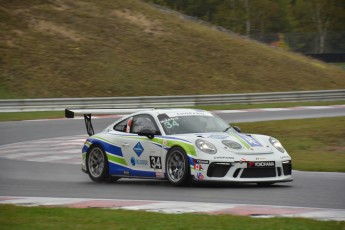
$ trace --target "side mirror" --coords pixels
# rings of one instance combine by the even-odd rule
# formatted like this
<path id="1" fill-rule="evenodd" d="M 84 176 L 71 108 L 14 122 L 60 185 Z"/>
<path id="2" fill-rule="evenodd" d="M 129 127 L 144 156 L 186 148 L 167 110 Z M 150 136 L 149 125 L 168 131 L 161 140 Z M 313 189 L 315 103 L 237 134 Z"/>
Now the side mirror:
<path id="1" fill-rule="evenodd" d="M 141 130 L 137 133 L 139 136 L 145 136 L 149 138 L 149 139 L 153 139 L 155 134 L 156 133 L 149 129 L 143 129 Z"/>
<path id="2" fill-rule="evenodd" d="M 237 132 L 241 133 L 241 131 L 240 127 L 236 126 L 233 126 L 233 127 Z"/>

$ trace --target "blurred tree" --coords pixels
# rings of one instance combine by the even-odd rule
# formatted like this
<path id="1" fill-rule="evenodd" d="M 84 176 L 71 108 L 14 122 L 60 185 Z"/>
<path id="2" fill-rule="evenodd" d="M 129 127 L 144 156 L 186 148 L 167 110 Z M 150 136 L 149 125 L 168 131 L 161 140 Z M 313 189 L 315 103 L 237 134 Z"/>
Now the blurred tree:
<path id="1" fill-rule="evenodd" d="M 186 14 L 197 17 L 204 20 L 210 21 L 233 31 L 250 37 L 253 31 L 262 35 L 267 32 L 285 32 L 290 27 L 288 13 L 288 7 L 291 0 L 151 0 L 152 2 L 163 5 L 168 6 L 173 9 L 178 10 Z"/>
<path id="2" fill-rule="evenodd" d="M 289 47 L 301 52 L 318 52 L 322 53 L 326 51 L 345 50 L 345 0 L 145 0 L 167 6 L 184 13 L 205 20 L 209 21 L 232 31 L 263 42 L 271 44 L 275 42 L 289 42 Z"/>
<path id="3" fill-rule="evenodd" d="M 342 0 L 295 0 L 293 3 L 295 16 L 298 22 L 296 29 L 296 31 L 302 32 L 306 32 L 317 31 L 318 35 L 318 50 L 315 52 L 324 53 L 325 49 L 325 44 L 328 33 L 334 27 L 334 24 L 339 24 L 339 18 L 344 17 L 345 11 L 344 12 L 345 2 Z M 344 22 L 342 20 L 342 25 Z"/>

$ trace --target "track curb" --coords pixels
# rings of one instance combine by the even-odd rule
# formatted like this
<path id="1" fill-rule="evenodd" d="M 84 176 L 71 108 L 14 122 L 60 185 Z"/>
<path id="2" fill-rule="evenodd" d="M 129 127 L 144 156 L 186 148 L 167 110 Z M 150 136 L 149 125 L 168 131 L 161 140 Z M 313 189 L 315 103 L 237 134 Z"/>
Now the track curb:
<path id="1" fill-rule="evenodd" d="M 306 218 L 327 221 L 345 221 L 345 209 L 333 209 L 306 207 L 282 206 L 263 205 L 241 204 L 210 203 L 196 202 L 157 201 L 151 200 L 133 200 L 111 199 L 74 198 L 39 197 L 26 197 L 4 196 L 0 196 L 0 204 L 10 204 L 20 206 L 27 206 L 31 207 L 36 206 L 59 207 L 78 208 L 95 208 L 120 209 L 138 211 L 146 211 L 162 213 L 175 214 L 191 213 L 215 215 L 232 215 L 249 216 L 257 218 L 286 217 L 291 217 Z"/>

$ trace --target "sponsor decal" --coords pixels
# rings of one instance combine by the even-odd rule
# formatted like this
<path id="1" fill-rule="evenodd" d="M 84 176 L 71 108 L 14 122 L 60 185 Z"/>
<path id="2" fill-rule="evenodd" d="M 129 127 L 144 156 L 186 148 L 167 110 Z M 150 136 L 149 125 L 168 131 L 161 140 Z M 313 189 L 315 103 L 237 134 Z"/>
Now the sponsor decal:
<path id="1" fill-rule="evenodd" d="M 259 167 L 275 167 L 275 162 L 273 161 L 260 161 L 256 162 L 248 162 L 247 165 L 248 168 Z"/>
<path id="2" fill-rule="evenodd" d="M 203 166 L 202 168 L 202 164 L 209 164 L 209 161 L 208 160 L 194 159 L 194 170 L 200 171 L 204 171 Z"/>
<path id="3" fill-rule="evenodd" d="M 140 142 L 138 142 L 134 147 L 133 149 L 135 153 L 136 153 L 139 158 L 140 156 L 144 151 L 144 149 Z"/>
<path id="4" fill-rule="evenodd" d="M 163 123 L 173 121 L 179 120 L 179 118 L 177 117 L 170 117 L 172 118 L 167 118 L 160 121 L 160 123 Z"/>
<path id="5" fill-rule="evenodd" d="M 143 160 L 137 159 L 133 157 L 131 157 L 131 163 L 133 166 L 138 165 L 144 165 L 144 166 L 148 165 L 148 161 L 147 160 Z"/>
<path id="6" fill-rule="evenodd" d="M 167 145 L 168 140 L 167 142 L 167 140 L 163 140 L 162 143 L 163 145 Z"/>
<path id="7" fill-rule="evenodd" d="M 161 157 L 155 156 L 150 156 L 150 167 L 154 169 L 162 169 Z"/>
<path id="8" fill-rule="evenodd" d="M 212 114 L 208 112 L 200 111 L 195 110 L 195 111 L 178 112 L 169 112 L 166 114 L 170 117 L 183 116 L 212 116 Z"/>
<path id="9" fill-rule="evenodd" d="M 163 172 L 156 172 L 156 178 L 165 178 L 165 176 Z"/>
<path id="10" fill-rule="evenodd" d="M 213 158 L 216 160 L 223 160 L 221 159 L 228 160 L 234 160 L 234 157 L 221 156 L 217 156 Z"/>
<path id="11" fill-rule="evenodd" d="M 201 164 L 209 164 L 209 161 L 207 160 L 198 159 L 194 159 L 194 163 Z"/>
<path id="12" fill-rule="evenodd" d="M 194 170 L 201 171 L 203 171 L 203 168 L 201 164 L 199 164 L 195 163 L 194 166 Z"/>
<path id="13" fill-rule="evenodd" d="M 221 139 L 222 140 L 227 138 L 229 136 L 219 135 L 211 135 L 206 138 L 218 139 Z"/>
<path id="14" fill-rule="evenodd" d="M 199 180 L 203 180 L 204 179 L 204 175 L 202 173 L 198 172 L 196 175 L 196 178 Z"/>
<path id="15" fill-rule="evenodd" d="M 256 157 L 256 160 L 265 160 L 267 158 L 261 157 Z"/>
<path id="16" fill-rule="evenodd" d="M 236 134 L 239 136 L 252 147 L 263 147 L 259 142 L 252 137 L 251 136 L 239 133 Z"/>
<path id="17" fill-rule="evenodd" d="M 130 172 L 129 171 L 125 171 L 124 170 L 123 175 L 130 175 Z"/>

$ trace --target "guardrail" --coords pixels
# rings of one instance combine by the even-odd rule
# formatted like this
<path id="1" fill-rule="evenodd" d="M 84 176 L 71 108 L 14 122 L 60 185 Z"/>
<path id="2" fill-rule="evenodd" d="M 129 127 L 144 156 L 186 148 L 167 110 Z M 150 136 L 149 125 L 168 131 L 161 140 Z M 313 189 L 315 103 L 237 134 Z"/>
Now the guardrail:
<path id="1" fill-rule="evenodd" d="M 78 108 L 82 109 L 91 108 L 136 108 L 159 107 L 180 107 L 187 106 L 210 105 L 233 104 L 253 104 L 258 103 L 281 102 L 304 101 L 316 101 L 345 100 L 345 89 L 338 90 L 303 91 L 285 92 L 256 93 L 244 94 L 231 94 L 209 95 L 195 95 L 173 96 L 152 96 L 130 97 L 109 97 L 87 98 L 66 98 L 58 99 L 54 98 L 42 99 L 16 99 L 0 100 L 0 112 L 15 112 L 38 111 L 60 111 L 66 108 Z"/>

